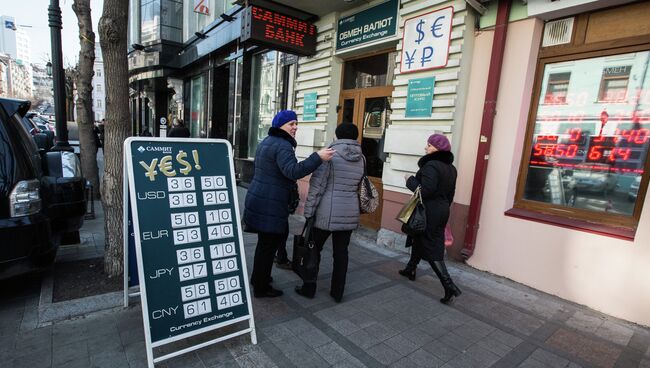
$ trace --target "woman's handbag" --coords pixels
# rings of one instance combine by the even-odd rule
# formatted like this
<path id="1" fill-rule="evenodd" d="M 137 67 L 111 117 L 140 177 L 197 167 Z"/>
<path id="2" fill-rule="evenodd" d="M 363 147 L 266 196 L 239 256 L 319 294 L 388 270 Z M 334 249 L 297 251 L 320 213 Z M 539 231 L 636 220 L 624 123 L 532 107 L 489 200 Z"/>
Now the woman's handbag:
<path id="1" fill-rule="evenodd" d="M 307 282 L 316 280 L 318 272 L 319 258 L 319 251 L 314 242 L 311 236 L 311 231 L 313 228 L 314 218 L 309 218 L 306 222 L 302 233 L 298 235 L 294 235 L 293 253 L 292 260 L 292 269 L 303 281 Z"/>
<path id="2" fill-rule="evenodd" d="M 359 184 L 358 190 L 359 204 L 360 208 L 360 212 L 366 214 L 373 213 L 377 208 L 379 204 L 379 195 L 377 190 L 369 179 L 367 175 L 365 157 L 364 160 L 364 173 Z"/>
<path id="3" fill-rule="evenodd" d="M 403 224 L 401 229 L 404 233 L 408 235 L 415 236 L 423 234 L 426 230 L 426 209 L 422 201 L 420 190 L 416 190 L 417 200 L 414 208 L 407 222 Z"/>
<path id="4" fill-rule="evenodd" d="M 404 205 L 398 214 L 396 219 L 404 224 L 407 223 L 417 204 L 419 199 L 420 194 L 420 187 L 418 186 L 413 194 L 409 199 Z"/>

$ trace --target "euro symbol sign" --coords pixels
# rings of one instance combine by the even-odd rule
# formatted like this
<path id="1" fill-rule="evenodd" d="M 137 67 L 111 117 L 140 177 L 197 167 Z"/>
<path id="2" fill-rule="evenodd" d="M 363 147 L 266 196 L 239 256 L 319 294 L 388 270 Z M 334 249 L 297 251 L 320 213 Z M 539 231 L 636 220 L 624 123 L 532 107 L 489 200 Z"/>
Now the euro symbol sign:
<path id="1" fill-rule="evenodd" d="M 439 22 L 445 19 L 445 16 L 440 16 L 435 20 L 433 25 L 431 28 L 431 32 L 434 38 L 439 38 L 443 36 L 443 34 L 439 34 L 438 32 L 442 26 L 441 22 L 440 24 Z"/>
<path id="2" fill-rule="evenodd" d="M 425 34 L 422 30 L 422 27 L 425 22 L 423 21 L 425 20 L 420 20 L 417 25 L 416 28 L 417 33 L 418 31 L 418 37 L 416 41 L 415 42 L 419 45 L 424 38 Z"/>

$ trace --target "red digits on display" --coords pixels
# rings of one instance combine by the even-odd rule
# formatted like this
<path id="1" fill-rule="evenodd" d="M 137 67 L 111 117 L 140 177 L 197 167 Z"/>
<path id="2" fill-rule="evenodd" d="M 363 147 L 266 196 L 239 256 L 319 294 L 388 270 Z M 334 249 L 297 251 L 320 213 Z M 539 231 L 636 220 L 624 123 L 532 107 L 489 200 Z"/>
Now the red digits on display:
<path id="1" fill-rule="evenodd" d="M 569 130 L 568 129 L 569 137 L 569 141 L 573 142 L 577 142 L 579 140 L 581 136 L 581 132 L 582 132 L 580 128 L 573 128 Z"/>
<path id="2" fill-rule="evenodd" d="M 589 151 L 588 156 L 589 160 L 597 161 L 598 160 L 602 157 L 602 152 L 599 150 L 603 148 L 603 146 L 592 146 Z"/>

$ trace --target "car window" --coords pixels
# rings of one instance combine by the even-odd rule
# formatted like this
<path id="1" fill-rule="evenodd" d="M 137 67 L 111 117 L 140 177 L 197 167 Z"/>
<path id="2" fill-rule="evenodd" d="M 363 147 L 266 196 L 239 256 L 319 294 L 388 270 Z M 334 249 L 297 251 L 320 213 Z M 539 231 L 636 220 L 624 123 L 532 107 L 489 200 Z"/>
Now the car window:
<path id="1" fill-rule="evenodd" d="M 20 126 L 23 119 L 16 113 L 8 122 L 9 123 L 5 125 L 9 134 L 10 144 L 12 145 L 16 160 L 16 174 L 20 177 L 30 178 L 35 175 L 40 176 L 41 168 L 37 145 L 27 131 Z"/>

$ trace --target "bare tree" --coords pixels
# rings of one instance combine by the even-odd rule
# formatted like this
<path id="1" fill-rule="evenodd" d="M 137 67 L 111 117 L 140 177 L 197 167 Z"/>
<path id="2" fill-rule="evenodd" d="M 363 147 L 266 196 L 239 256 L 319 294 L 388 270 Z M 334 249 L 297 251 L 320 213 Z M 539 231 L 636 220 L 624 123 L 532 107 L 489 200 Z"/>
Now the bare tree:
<path id="1" fill-rule="evenodd" d="M 92 90 L 92 78 L 94 74 L 95 46 L 95 35 L 92 28 L 90 0 L 74 0 L 72 8 L 76 15 L 78 20 L 80 48 L 78 65 L 76 69 L 75 78 L 77 93 L 76 107 L 77 113 L 77 124 L 79 137 L 81 164 L 84 177 L 92 184 L 98 199 L 100 197 L 98 167 L 96 158 L 98 150 L 94 122 Z"/>
<path id="2" fill-rule="evenodd" d="M 122 221 L 123 195 L 122 191 L 123 177 L 123 142 L 129 136 L 130 128 L 127 45 L 127 38 L 128 10 L 129 0 L 104 0 L 102 17 L 99 22 L 100 41 L 104 63 L 106 86 L 106 118 L 104 152 L 105 167 L 104 172 L 102 198 L 105 214 L 105 255 L 104 270 L 110 276 L 117 276 L 122 274 L 123 270 L 123 226 Z"/>

